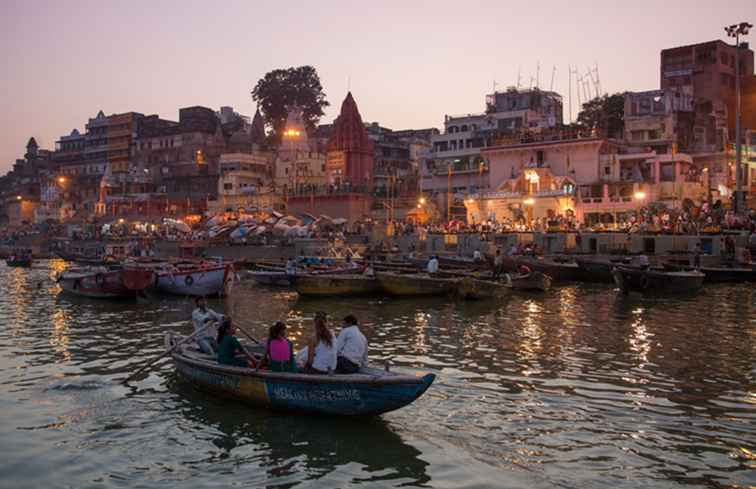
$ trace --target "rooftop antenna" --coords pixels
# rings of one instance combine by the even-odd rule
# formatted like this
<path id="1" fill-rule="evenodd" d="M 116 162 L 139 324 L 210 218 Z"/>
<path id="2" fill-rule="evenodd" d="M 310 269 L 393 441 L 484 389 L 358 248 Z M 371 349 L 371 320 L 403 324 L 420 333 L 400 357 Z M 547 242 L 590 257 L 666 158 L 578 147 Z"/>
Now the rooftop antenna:
<path id="1" fill-rule="evenodd" d="M 518 90 L 520 89 L 521 85 L 521 66 L 519 66 L 518 69 L 517 82 L 516 86 Z"/>
<path id="2" fill-rule="evenodd" d="M 539 89 L 540 81 L 540 60 L 539 62 L 538 60 L 537 65 L 536 83 L 535 88 L 538 89 Z"/>
<path id="3" fill-rule="evenodd" d="M 599 92 L 598 87 L 594 78 L 594 74 L 593 70 L 589 67 L 588 66 L 587 72 L 587 76 L 589 80 L 590 84 L 589 85 L 589 93 L 590 91 L 590 87 L 592 84 L 594 91 L 596 99 L 597 97 L 598 99 L 600 95 Z"/>
<path id="4" fill-rule="evenodd" d="M 572 107 L 572 77 L 573 71 L 572 73 L 571 65 L 568 64 L 568 93 L 569 115 L 569 122 L 571 125 L 573 121 L 572 114 L 573 114 Z"/>
<path id="5" fill-rule="evenodd" d="M 550 91 L 553 91 L 554 87 L 554 79 L 556 71 L 556 66 L 554 65 L 552 69 L 552 74 L 550 87 Z"/>
<path id="6" fill-rule="evenodd" d="M 578 105 L 581 109 L 582 107 L 581 89 L 582 85 L 582 80 L 576 68 L 574 72 L 577 84 L 576 89 L 578 100 Z"/>
<path id="7" fill-rule="evenodd" d="M 595 79 L 594 83 L 596 84 L 598 92 L 602 94 L 603 96 L 603 90 L 602 92 L 601 87 L 599 75 L 599 70 L 597 62 L 595 62 L 595 68 L 594 66 L 595 75 Z"/>
<path id="8" fill-rule="evenodd" d="M 529 89 L 531 89 L 532 90 L 534 86 L 535 77 L 531 76 L 530 78 L 530 82 Z"/>

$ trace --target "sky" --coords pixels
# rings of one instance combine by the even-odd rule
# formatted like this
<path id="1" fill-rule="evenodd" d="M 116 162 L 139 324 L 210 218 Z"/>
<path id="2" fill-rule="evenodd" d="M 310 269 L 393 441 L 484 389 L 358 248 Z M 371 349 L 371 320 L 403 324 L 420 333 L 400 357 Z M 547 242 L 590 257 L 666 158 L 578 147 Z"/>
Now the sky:
<path id="1" fill-rule="evenodd" d="M 497 1 L 350 1 L 148 0 L 0 0 L 1 109 L 0 114 L 0 174 L 6 171 L 23 155 L 28 138 L 33 135 L 42 148 L 54 149 L 55 140 L 76 128 L 83 132 L 86 121 L 101 109 L 107 114 L 135 111 L 177 121 L 179 107 L 202 105 L 215 109 L 228 104 L 244 115 L 253 115 L 255 106 L 248 92 L 269 70 L 309 64 L 316 68 L 330 104 L 321 123 L 332 122 L 350 88 L 364 119 L 394 129 L 443 127 L 444 114 L 482 113 L 486 93 L 513 85 L 530 86 L 538 77 L 540 89 L 554 89 L 564 96 L 565 114 L 569 113 L 568 66 L 576 67 L 583 74 L 597 66 L 601 92 L 656 89 L 659 84 L 659 51 L 663 48 L 725 38 L 723 26 L 746 20 L 756 24 L 756 0 L 727 0 L 723 2 L 582 0 L 525 2 Z M 573 82 L 573 118 L 578 114 L 578 100 Z M 756 45 L 756 31 L 749 38 Z"/>

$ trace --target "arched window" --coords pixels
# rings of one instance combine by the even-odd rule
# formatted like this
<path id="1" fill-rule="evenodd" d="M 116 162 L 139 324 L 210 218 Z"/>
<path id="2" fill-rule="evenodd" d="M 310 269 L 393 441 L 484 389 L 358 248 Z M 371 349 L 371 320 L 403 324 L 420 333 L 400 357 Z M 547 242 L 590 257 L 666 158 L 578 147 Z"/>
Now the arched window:
<path id="1" fill-rule="evenodd" d="M 466 125 L 462 125 L 460 129 L 461 132 L 467 132 L 468 130 L 468 126 Z"/>

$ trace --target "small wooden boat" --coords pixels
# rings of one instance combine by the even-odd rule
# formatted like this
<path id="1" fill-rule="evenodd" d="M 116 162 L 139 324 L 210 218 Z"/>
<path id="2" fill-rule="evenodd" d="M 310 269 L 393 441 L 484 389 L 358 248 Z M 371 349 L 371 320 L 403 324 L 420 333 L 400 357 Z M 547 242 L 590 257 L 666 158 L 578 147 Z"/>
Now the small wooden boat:
<path id="1" fill-rule="evenodd" d="M 494 281 L 477 279 L 472 277 L 464 277 L 459 279 L 456 290 L 457 295 L 461 298 L 467 300 L 471 300 L 490 299 L 502 296 L 511 288 L 503 283 Z"/>
<path id="2" fill-rule="evenodd" d="M 458 279 L 438 278 L 423 274 L 400 274 L 388 272 L 378 272 L 376 276 L 383 291 L 391 295 L 402 296 L 417 296 L 444 295 L 454 291 L 456 287 Z"/>
<path id="3" fill-rule="evenodd" d="M 589 258 L 577 258 L 576 262 L 579 268 L 581 280 L 589 282 L 596 282 L 609 283 L 613 282 L 612 270 L 618 265 L 629 264 L 630 259 L 625 257 L 613 259 Z"/>
<path id="4" fill-rule="evenodd" d="M 466 269 L 471 269 L 480 270 L 490 268 L 487 262 L 483 260 L 476 260 L 471 257 L 457 256 L 449 256 L 439 255 L 438 258 L 440 266 L 445 268 Z"/>
<path id="5" fill-rule="evenodd" d="M 159 291 L 170 294 L 196 296 L 224 295 L 234 279 L 233 268 L 231 264 L 206 262 L 204 263 L 174 264 L 157 271 L 156 287 Z"/>
<path id="6" fill-rule="evenodd" d="M 28 268 L 32 266 L 33 260 L 31 256 L 12 256 L 5 260 L 8 267 L 21 267 Z"/>
<path id="7" fill-rule="evenodd" d="M 509 283 L 512 288 L 521 290 L 542 291 L 546 291 L 550 289 L 552 281 L 549 276 L 540 272 L 530 272 L 532 273 L 521 275 L 515 274 L 513 275 L 509 275 Z"/>
<path id="8" fill-rule="evenodd" d="M 57 281 L 64 292 L 74 295 L 91 298 L 101 298 L 105 299 L 120 298 L 131 298 L 135 297 L 135 291 L 126 287 L 123 281 L 122 270 L 118 269 L 112 270 L 105 267 L 86 267 L 82 268 L 74 268 L 63 272 L 57 277 Z"/>
<path id="9" fill-rule="evenodd" d="M 291 276 L 284 271 L 272 270 L 264 270 L 260 271 L 245 271 L 242 276 L 253 280 L 260 285 L 273 286 L 285 286 L 287 287 L 291 285 Z"/>
<path id="10" fill-rule="evenodd" d="M 506 270 L 517 272 L 520 266 L 527 266 L 530 270 L 540 272 L 550 277 L 555 282 L 565 282 L 578 281 L 580 278 L 580 271 L 577 262 L 555 258 L 549 258 L 525 256 L 507 256 L 503 258 L 503 265 Z"/>
<path id="11" fill-rule="evenodd" d="M 380 285 L 376 278 L 363 275 L 313 275 L 299 275 L 292 277 L 292 284 L 297 292 L 303 296 L 353 296 L 375 294 L 381 291 Z"/>
<path id="12" fill-rule="evenodd" d="M 698 271 L 667 271 L 659 269 L 644 269 L 626 266 L 616 266 L 613 272 L 615 283 L 624 294 L 630 291 L 665 293 L 688 293 L 698 291 L 703 285 L 705 275 Z"/>
<path id="13" fill-rule="evenodd" d="M 338 374 L 320 375 L 274 372 L 218 364 L 214 357 L 200 353 L 195 346 L 186 344 L 177 346 L 171 355 L 179 376 L 196 387 L 243 401 L 259 407 L 283 411 L 342 416 L 374 416 L 404 407 L 416 400 L 427 390 L 435 379 L 434 373 L 420 376 L 405 375 L 374 368 L 362 368 L 358 373 L 345 375 Z M 182 338 L 168 333 L 165 337 L 166 349 L 174 348 Z"/>
<path id="14" fill-rule="evenodd" d="M 709 283 L 740 282 L 752 282 L 756 281 L 756 270 L 750 267 L 740 266 L 724 266 L 714 267 L 709 266 L 696 268 L 705 275 L 704 282 Z M 665 263 L 663 269 L 673 271 L 689 271 L 694 269 L 694 267 L 677 265 Z"/>

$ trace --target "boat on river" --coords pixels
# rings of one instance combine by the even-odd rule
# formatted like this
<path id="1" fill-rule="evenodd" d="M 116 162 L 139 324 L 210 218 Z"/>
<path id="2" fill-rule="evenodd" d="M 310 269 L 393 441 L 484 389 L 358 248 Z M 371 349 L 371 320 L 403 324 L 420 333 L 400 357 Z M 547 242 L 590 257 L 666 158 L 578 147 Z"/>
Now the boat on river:
<path id="1" fill-rule="evenodd" d="M 355 274 L 351 275 L 344 274 L 332 275 L 324 275 L 313 274 L 309 275 L 297 275 L 292 278 L 292 284 L 295 290 L 302 296 L 354 296 L 375 294 L 381 292 L 381 286 L 376 278 L 364 275 L 359 275 Z"/>
<path id="2" fill-rule="evenodd" d="M 520 290 L 538 291 L 542 291 L 544 292 L 550 289 L 553 280 L 548 275 L 535 271 L 534 271 L 527 274 L 519 274 L 509 275 L 509 283 L 512 288 Z"/>
<path id="3" fill-rule="evenodd" d="M 738 266 L 734 265 L 730 266 L 723 265 L 716 267 L 710 266 L 700 267 L 695 269 L 701 272 L 705 275 L 704 282 L 709 283 L 739 282 L 756 282 L 756 269 L 742 265 Z M 689 266 L 669 264 L 665 264 L 663 269 L 674 271 L 689 271 L 695 268 Z"/>
<path id="4" fill-rule="evenodd" d="M 156 289 L 167 294 L 197 296 L 224 295 L 231 284 L 234 276 L 233 266 L 229 263 L 207 262 L 172 263 L 157 270 Z"/>
<path id="5" fill-rule="evenodd" d="M 388 272 L 377 272 L 376 277 L 383 291 L 391 295 L 402 296 L 417 296 L 444 295 L 454 291 L 457 285 L 458 279 L 442 278 L 432 277 L 426 274 L 403 274 Z"/>
<path id="6" fill-rule="evenodd" d="M 5 260 L 7 267 L 21 267 L 28 268 L 32 266 L 33 260 L 31 256 L 11 256 Z"/>
<path id="7" fill-rule="evenodd" d="M 111 269 L 101 266 L 91 266 L 87 267 L 74 268 L 61 272 L 56 279 L 62 290 L 66 293 L 83 297 L 108 299 L 119 298 L 135 298 L 135 290 L 128 288 L 124 283 L 121 269 Z"/>
<path id="8" fill-rule="evenodd" d="M 517 272 L 522 265 L 527 266 L 530 270 L 540 272 L 550 277 L 553 282 L 565 282 L 578 281 L 580 278 L 580 270 L 577 263 L 573 261 L 550 257 L 546 258 L 542 257 L 520 256 L 503 256 L 503 265 L 506 270 Z"/>
<path id="9" fill-rule="evenodd" d="M 287 287 L 291 285 L 291 280 L 292 276 L 281 270 L 259 270 L 255 271 L 245 271 L 243 277 L 253 279 L 257 284 L 269 286 L 285 286 Z"/>
<path id="10" fill-rule="evenodd" d="M 613 275 L 615 283 L 624 294 L 630 291 L 666 293 L 689 293 L 698 291 L 703 285 L 705 275 L 698 271 L 669 271 L 653 268 L 645 269 L 620 265 L 613 270 Z"/>
<path id="11" fill-rule="evenodd" d="M 604 258 L 583 257 L 575 259 L 579 268 L 581 280 L 589 282 L 601 282 L 610 283 L 614 281 L 612 272 L 615 267 L 619 265 L 626 265 L 630 263 L 630 257 L 612 258 Z"/>
<path id="12" fill-rule="evenodd" d="M 462 299 L 469 300 L 492 299 L 505 294 L 512 288 L 503 283 L 490 280 L 485 280 L 467 276 L 459 279 L 456 290 L 457 295 Z"/>
<path id="13" fill-rule="evenodd" d="M 172 350 L 171 356 L 179 376 L 197 388 L 237 399 L 255 406 L 283 411 L 338 416 L 375 416 L 404 407 L 416 400 L 427 390 L 435 379 L 435 375 L 430 373 L 420 376 L 407 375 L 376 368 L 361 368 L 357 374 L 333 374 L 317 375 L 294 373 L 275 372 L 218 364 L 214 356 L 201 354 L 193 344 L 177 345 L 183 338 L 167 333 L 165 337 L 165 347 Z"/>

